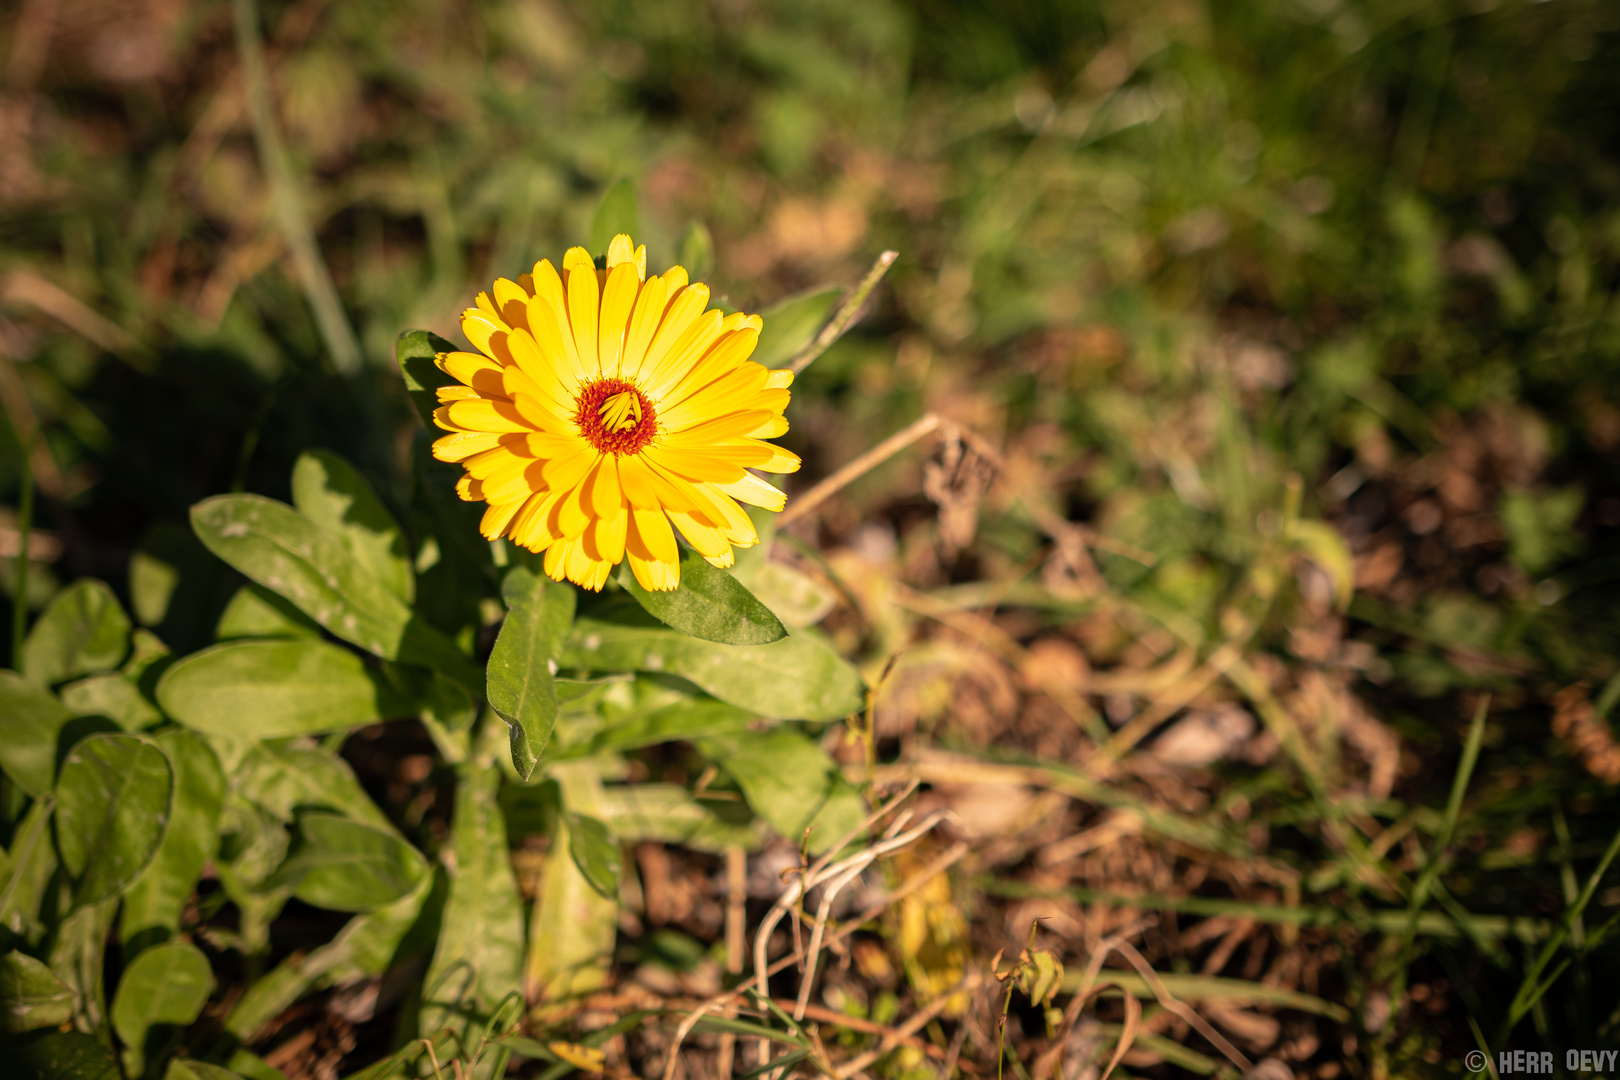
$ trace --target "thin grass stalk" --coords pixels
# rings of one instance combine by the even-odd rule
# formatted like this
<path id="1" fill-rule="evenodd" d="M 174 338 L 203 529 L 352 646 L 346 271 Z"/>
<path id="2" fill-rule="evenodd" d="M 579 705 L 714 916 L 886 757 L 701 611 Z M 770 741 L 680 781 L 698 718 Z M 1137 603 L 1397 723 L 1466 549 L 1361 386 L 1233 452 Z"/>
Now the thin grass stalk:
<path id="1" fill-rule="evenodd" d="M 341 375 L 354 375 L 361 369 L 362 353 L 316 241 L 315 234 L 285 151 L 274 117 L 267 67 L 259 34 L 259 17 L 255 0 L 233 0 L 235 32 L 249 113 L 257 147 L 273 195 L 275 208 L 302 286 L 335 369 Z"/>
<path id="2" fill-rule="evenodd" d="M 867 299 L 898 256 L 898 251 L 886 250 L 879 255 L 865 277 L 845 298 L 833 316 L 812 341 L 802 348 L 790 361 L 787 367 L 796 374 L 802 371 L 848 331 L 860 315 Z"/>

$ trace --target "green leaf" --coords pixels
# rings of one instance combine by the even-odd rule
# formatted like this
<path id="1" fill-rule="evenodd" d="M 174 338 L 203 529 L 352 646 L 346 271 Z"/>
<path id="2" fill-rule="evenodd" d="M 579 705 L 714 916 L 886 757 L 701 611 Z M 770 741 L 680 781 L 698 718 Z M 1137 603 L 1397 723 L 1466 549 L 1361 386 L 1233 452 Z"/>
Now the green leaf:
<path id="1" fill-rule="evenodd" d="M 313 906 L 340 911 L 364 911 L 392 903 L 414 890 L 428 869 L 425 859 L 413 846 L 391 833 L 332 814 L 310 813 L 299 818 L 299 838 L 285 864 L 276 873 L 273 884 L 290 886 L 293 896 Z"/>
<path id="2" fill-rule="evenodd" d="M 284 745 L 260 744 L 250 747 L 231 776 L 234 789 L 284 823 L 295 821 L 299 811 L 327 809 L 386 832 L 394 832 L 393 825 L 362 787 L 348 763 L 338 755 L 324 749 Z"/>
<path id="3" fill-rule="evenodd" d="M 26 941 L 38 941 L 46 929 L 38 920 L 44 898 L 59 864 L 50 836 L 50 823 L 54 809 L 53 803 L 47 799 L 33 802 L 12 836 L 9 876 L 0 880 L 0 931 L 17 936 Z"/>
<path id="4" fill-rule="evenodd" d="M 789 627 L 802 628 L 813 625 L 823 618 L 836 606 L 837 598 L 832 590 L 808 575 L 784 564 L 772 562 L 761 566 L 751 580 L 744 581 L 754 595 Z"/>
<path id="5" fill-rule="evenodd" d="M 175 1058 L 170 1060 L 163 1080 L 245 1080 L 240 1074 L 219 1066 L 187 1059 Z"/>
<path id="6" fill-rule="evenodd" d="M 855 669 L 819 640 L 805 634 L 793 635 L 765 645 L 733 646 L 700 640 L 665 629 L 585 618 L 577 619 L 561 659 L 562 666 L 611 671 L 659 671 L 684 677 L 719 699 L 765 716 L 825 720 L 842 718 L 863 708 L 865 687 Z"/>
<path id="7" fill-rule="evenodd" d="M 747 731 L 698 740 L 699 750 L 719 763 L 738 783 L 753 809 L 782 836 L 797 844 L 807 826 L 816 825 L 811 834 L 811 851 L 821 851 L 862 820 L 860 813 L 851 820 L 846 806 L 836 806 L 832 821 L 818 819 L 842 779 L 836 765 L 821 747 L 797 730 L 781 727 L 762 732 Z M 848 803 L 847 793 L 839 802 Z"/>
<path id="8" fill-rule="evenodd" d="M 714 246 L 711 232 L 704 223 L 693 219 L 678 249 L 677 263 L 685 268 L 693 280 L 701 279 L 712 270 L 714 263 Z"/>
<path id="9" fill-rule="evenodd" d="M 438 943 L 426 977 L 420 1030 L 429 1036 L 458 1021 L 478 1025 L 511 992 L 520 991 L 523 944 L 522 905 L 513 873 L 502 814 L 496 798 L 502 774 L 494 764 L 495 754 L 501 752 L 497 735 L 486 726 L 477 753 L 458 766 L 455 810 L 444 862 L 450 876 L 450 888 L 443 912 Z"/>
<path id="10" fill-rule="evenodd" d="M 97 734 L 82 740 L 66 757 L 56 787 L 56 842 L 64 866 L 75 882 L 74 903 L 79 907 L 113 898 L 141 874 L 154 857 L 163 838 L 173 799 L 173 770 L 161 749 L 148 738 L 125 734 Z"/>
<path id="11" fill-rule="evenodd" d="M 74 910 L 56 926 L 48 962 L 54 974 L 75 992 L 75 1026 L 82 1030 L 102 1031 L 107 1021 L 104 991 L 105 957 L 107 940 L 112 927 L 118 901 L 112 899 L 82 906 Z"/>
<path id="12" fill-rule="evenodd" d="M 576 866 L 589 885 L 602 897 L 616 901 L 622 869 L 622 853 L 619 845 L 603 822 L 594 817 L 570 812 L 567 817 L 569 852 Z"/>
<path id="13" fill-rule="evenodd" d="M 59 736 L 62 728 L 73 716 L 73 712 L 46 690 L 12 671 L 0 669 L 0 767 L 25 793 L 38 800 L 51 792 L 54 784 Z"/>
<path id="14" fill-rule="evenodd" d="M 640 235 L 640 225 L 635 186 L 630 179 L 624 178 L 615 183 L 605 194 L 593 218 L 590 233 L 591 252 L 594 257 L 604 255 L 614 235 L 626 234 L 634 239 Z"/>
<path id="15" fill-rule="evenodd" d="M 306 518 L 341 542 L 358 564 L 409 605 L 414 597 L 415 579 L 407 548 L 398 524 L 363 477 L 346 461 L 330 451 L 316 450 L 300 454 L 291 477 L 294 507 Z"/>
<path id="16" fill-rule="evenodd" d="M 457 385 L 457 381 L 439 368 L 435 362 L 436 355 L 441 352 L 462 351 L 459 346 L 428 331 L 422 330 L 406 330 L 396 339 L 396 356 L 408 393 L 424 424 L 430 432 L 438 431 L 433 421 L 433 413 L 440 406 L 435 392 L 440 386 Z"/>
<path id="17" fill-rule="evenodd" d="M 148 1032 L 154 1025 L 169 1024 L 184 1027 L 195 1021 L 206 1003 L 214 982 L 208 961 L 202 952 L 189 942 L 174 941 L 146 950 L 123 972 L 110 1014 L 114 1029 L 124 1044 L 126 1070 L 132 1076 L 140 1076 L 144 1069 L 145 1045 Z"/>
<path id="18" fill-rule="evenodd" d="M 238 590 L 227 604 L 216 626 L 215 639 L 295 637 L 321 638 L 320 626 L 283 598 L 257 584 L 249 583 Z"/>
<path id="19" fill-rule="evenodd" d="M 330 943 L 307 954 L 295 954 L 248 988 L 224 1021 L 223 1027 L 243 1041 L 250 1041 L 255 1033 L 313 987 L 341 985 L 383 974 L 393 963 L 409 932 L 416 924 L 433 884 L 432 875 L 425 875 L 413 891 L 393 903 L 352 918 Z"/>
<path id="20" fill-rule="evenodd" d="M 162 713 L 142 696 L 136 683 L 122 673 L 104 673 L 76 681 L 63 687 L 60 692 L 61 701 L 77 716 L 100 716 L 112 720 L 125 731 L 139 731 L 159 723 L 163 718 Z"/>
<path id="21" fill-rule="evenodd" d="M 118 1064 L 107 1047 L 93 1036 L 77 1031 L 43 1031 L 5 1047 L 8 1080 L 121 1080 Z"/>
<path id="22" fill-rule="evenodd" d="M 839 288 L 820 288 L 806 291 L 783 299 L 761 313 L 763 325 L 751 359 L 768 368 L 780 367 L 812 339 L 825 323 L 842 293 Z"/>
<path id="23" fill-rule="evenodd" d="M 255 495 L 223 495 L 206 500 L 192 507 L 192 523 L 199 537 L 212 552 L 251 579 L 286 598 L 329 632 L 385 659 L 438 669 L 473 687 L 480 683 L 474 668 L 447 638 L 415 616 L 408 605 L 356 560 L 343 543 L 285 504 Z"/>
<path id="24" fill-rule="evenodd" d="M 680 582 L 678 588 L 669 592 L 645 590 L 636 580 L 627 561 L 620 568 L 619 583 L 646 611 L 665 624 L 690 636 L 730 645 L 761 645 L 782 639 L 788 633 L 780 620 L 729 573 L 710 564 L 697 552 L 687 552 L 680 562 Z"/>
<path id="25" fill-rule="evenodd" d="M 45 1027 L 56 1027 L 71 1019 L 75 1011 L 73 990 L 56 976 L 46 964 L 20 952 L 12 951 L 0 957 L 0 1031 L 12 1034 L 19 1034 Z"/>
<path id="26" fill-rule="evenodd" d="M 568 748 L 554 756 L 560 759 L 594 755 L 606 750 L 623 751 L 675 741 L 692 741 L 705 735 L 724 734 L 745 729 L 756 719 L 753 713 L 722 702 L 707 699 L 687 697 L 644 714 L 638 714 L 599 731 L 589 740 Z"/>
<path id="27" fill-rule="evenodd" d="M 25 640 L 22 658 L 22 673 L 37 684 L 48 686 L 80 676 L 116 668 L 128 651 L 131 622 L 109 587 L 98 579 L 81 579 L 55 595 Z"/>
<path id="28" fill-rule="evenodd" d="M 571 586 L 551 582 L 520 566 L 508 572 L 502 590 L 509 612 L 500 630 L 487 667 L 486 694 L 490 705 L 509 726 L 511 757 L 520 777 L 527 781 L 551 737 L 559 710 L 552 668 L 559 655 L 573 617 L 576 595 Z"/>
<path id="29" fill-rule="evenodd" d="M 216 755 L 202 739 L 186 730 L 170 727 L 153 736 L 175 771 L 175 792 L 169 824 L 154 860 L 124 894 L 120 920 L 120 935 L 127 959 L 155 940 L 164 940 L 180 930 L 183 911 L 208 861 L 218 853 L 219 823 L 227 782 Z"/>
<path id="30" fill-rule="evenodd" d="M 756 850 L 765 838 L 763 825 L 757 821 L 741 823 L 725 819 L 692 797 L 686 789 L 678 785 L 655 783 L 612 785 L 604 789 L 598 806 L 600 816 L 612 831 L 626 842 L 655 841 L 679 845 L 698 851 L 720 854 L 733 845 Z"/>
<path id="31" fill-rule="evenodd" d="M 589 992 L 604 985 L 613 954 L 616 935 L 618 906 L 615 898 L 606 897 L 589 881 L 573 851 L 574 832 L 569 820 L 580 815 L 598 816 L 603 788 L 594 762 L 580 761 L 551 766 L 550 772 L 561 788 L 564 813 L 557 815 L 551 851 L 545 865 L 540 890 L 532 915 L 524 977 L 529 1000 L 559 999 Z"/>
<path id="32" fill-rule="evenodd" d="M 206 649 L 176 662 L 159 681 L 156 697 L 164 711 L 189 728 L 208 734 L 267 739 L 344 730 L 411 711 L 382 675 L 368 668 L 359 657 L 345 649 L 319 640 L 296 639 L 229 642 Z"/>

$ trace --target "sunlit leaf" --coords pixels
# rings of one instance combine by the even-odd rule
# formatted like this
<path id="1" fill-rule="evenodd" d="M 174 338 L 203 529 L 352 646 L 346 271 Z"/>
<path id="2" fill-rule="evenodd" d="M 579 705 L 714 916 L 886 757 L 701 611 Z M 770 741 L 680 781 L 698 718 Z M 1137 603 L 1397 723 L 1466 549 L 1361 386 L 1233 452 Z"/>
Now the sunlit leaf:
<path id="1" fill-rule="evenodd" d="M 80 676 L 108 670 L 117 666 L 128 652 L 131 622 L 109 587 L 100 581 L 86 578 L 74 583 L 54 597 L 28 634 L 22 654 L 22 675 L 41 685 L 51 685 Z"/>
<path id="2" fill-rule="evenodd" d="M 124 892 L 120 921 L 120 935 L 128 957 L 146 945 L 179 932 L 184 909 L 208 861 L 217 853 L 219 842 L 219 820 L 227 782 L 216 755 L 204 741 L 190 731 L 169 727 L 153 736 L 175 771 L 175 789 L 170 821 L 153 862 Z"/>
<path id="3" fill-rule="evenodd" d="M 408 393 L 424 424 L 430 432 L 438 431 L 433 421 L 433 413 L 439 406 L 435 391 L 441 386 L 456 385 L 456 380 L 438 367 L 434 357 L 441 352 L 458 351 L 461 347 L 426 330 L 408 330 L 400 334 L 396 342 L 396 357 Z"/>
<path id="4" fill-rule="evenodd" d="M 113 1026 L 125 1048 L 125 1065 L 130 1075 L 139 1076 L 144 1068 L 144 1051 L 147 1033 L 156 1024 L 186 1026 L 195 1021 L 206 1003 L 214 982 L 208 960 L 197 947 L 187 942 L 173 941 L 144 951 L 124 970 L 111 1011 Z"/>
<path id="5" fill-rule="evenodd" d="M 415 580 L 405 542 L 397 522 L 358 471 L 339 456 L 328 451 L 316 450 L 302 453 L 295 464 L 292 477 L 293 503 L 300 514 L 340 541 L 362 568 L 409 604 L 414 597 Z"/>
<path id="6" fill-rule="evenodd" d="M 389 904 L 414 890 L 427 870 L 426 861 L 414 847 L 390 832 L 334 815 L 312 812 L 298 818 L 298 837 L 288 859 L 276 873 L 276 884 L 290 887 L 294 896 L 313 906 L 342 911 L 363 911 Z"/>
<path id="7" fill-rule="evenodd" d="M 622 869 L 622 855 L 619 845 L 603 822 L 594 817 L 570 812 L 567 816 L 569 852 L 576 866 L 587 882 L 600 895 L 609 899 L 617 899 L 619 879 Z"/>
<path id="8" fill-rule="evenodd" d="M 808 635 L 793 635 L 765 645 L 733 646 L 700 640 L 663 628 L 583 617 L 576 622 L 561 661 L 563 666 L 608 671 L 636 670 L 668 673 L 684 677 L 719 699 L 766 716 L 827 720 L 840 718 L 863 708 L 864 685 L 855 669 L 824 644 Z"/>
<path id="9" fill-rule="evenodd" d="M 590 233 L 590 249 L 593 256 L 600 256 L 606 253 L 609 244 L 615 235 L 626 234 L 635 239 L 641 235 L 636 189 L 631 180 L 626 178 L 620 180 L 607 190 L 593 218 Z"/>
<path id="10" fill-rule="evenodd" d="M 57 782 L 55 820 L 57 845 L 64 867 L 75 881 L 74 901 L 79 907 L 115 897 L 142 873 L 155 856 L 167 826 L 173 798 L 173 771 L 161 749 L 147 738 L 124 734 L 97 734 L 84 739 L 67 755 Z"/>
<path id="11" fill-rule="evenodd" d="M 12 671 L 0 669 L 0 767 L 24 792 L 35 798 L 42 798 L 52 790 L 55 778 L 59 733 L 75 713 L 46 690 Z"/>
<path id="12" fill-rule="evenodd" d="M 648 612 L 665 624 L 690 636 L 729 645 L 760 645 L 783 639 L 787 632 L 778 618 L 727 571 L 716 568 L 695 552 L 687 552 L 680 561 L 680 585 L 673 591 L 650 591 L 643 588 L 630 570 L 628 562 L 622 565 L 618 578 L 620 585 Z"/>
<path id="13" fill-rule="evenodd" d="M 71 1019 L 74 1013 L 74 997 L 72 989 L 61 981 L 45 963 L 19 952 L 13 951 L 0 956 L 0 1031 L 19 1034 L 45 1027 L 55 1027 Z"/>
<path id="14" fill-rule="evenodd" d="M 842 293 L 839 288 L 818 288 L 787 297 L 761 312 L 763 327 L 751 359 L 769 369 L 784 366 L 820 329 L 827 320 Z"/>
<path id="15" fill-rule="evenodd" d="M 493 648 L 487 668 L 486 693 L 491 706 L 509 726 L 511 757 L 520 777 L 527 780 L 550 739 L 557 716 L 558 705 L 552 670 L 572 621 L 576 594 L 571 586 L 549 581 L 521 566 L 509 571 L 503 583 L 503 596 L 509 609 Z"/>
<path id="16" fill-rule="evenodd" d="M 157 698 L 164 711 L 184 725 L 203 733 L 262 739 L 345 730 L 390 716 L 407 714 L 409 710 L 383 675 L 367 667 L 359 656 L 343 648 L 315 639 L 237 641 L 214 646 L 178 661 L 166 671 L 157 688 Z"/>

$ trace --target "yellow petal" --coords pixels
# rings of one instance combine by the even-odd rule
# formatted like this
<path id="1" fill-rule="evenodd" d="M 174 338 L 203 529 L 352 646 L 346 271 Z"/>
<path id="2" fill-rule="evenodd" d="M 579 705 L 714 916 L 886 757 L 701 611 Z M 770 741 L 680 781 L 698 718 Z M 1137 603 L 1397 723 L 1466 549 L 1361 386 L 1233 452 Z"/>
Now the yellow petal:
<path id="1" fill-rule="evenodd" d="M 509 327 L 489 313 L 474 308 L 465 310 L 461 317 L 461 326 L 463 334 L 474 347 L 487 355 L 493 356 L 489 343 L 491 336 L 496 333 L 509 330 Z"/>
<path id="2" fill-rule="evenodd" d="M 502 395 L 500 376 L 504 366 L 482 354 L 458 351 L 438 354 L 435 361 L 441 369 L 463 384 L 486 394 Z"/>
<path id="3" fill-rule="evenodd" d="M 598 352 L 598 324 L 600 301 L 600 293 L 594 266 L 581 267 L 575 266 L 568 269 L 566 284 L 570 329 L 587 379 L 596 377 L 600 372 Z"/>
<path id="4" fill-rule="evenodd" d="M 442 405 L 454 401 L 472 399 L 482 396 L 473 387 L 458 384 L 442 386 L 435 389 L 435 396 Z"/>
<path id="5" fill-rule="evenodd" d="M 627 551 L 633 562 L 638 559 L 647 562 L 660 562 L 678 568 L 679 551 L 672 529 L 664 511 L 655 509 L 634 508 L 630 513 L 631 526 L 627 541 Z M 647 587 L 652 588 L 638 573 L 638 579 Z"/>
<path id="6" fill-rule="evenodd" d="M 486 539 L 494 540 L 504 533 L 517 513 L 526 503 L 527 499 L 519 499 L 505 503 L 490 503 L 481 520 L 480 531 Z"/>
<path id="7" fill-rule="evenodd" d="M 743 479 L 732 483 L 714 485 L 721 491 L 738 500 L 773 511 L 781 511 L 786 503 L 786 494 L 753 474 L 745 473 Z"/>
<path id="8" fill-rule="evenodd" d="M 664 277 L 654 276 L 642 286 L 635 302 L 634 311 L 631 317 L 621 360 L 621 370 L 627 378 L 635 378 L 640 370 L 663 315 L 667 294 L 667 282 Z"/>
<path id="9" fill-rule="evenodd" d="M 499 435 L 494 433 L 470 432 L 458 432 L 441 437 L 433 443 L 432 449 L 433 455 L 437 460 L 449 462 L 460 462 L 475 454 L 483 452 L 495 447 L 498 443 Z"/>
<path id="10" fill-rule="evenodd" d="M 769 373 L 767 386 L 774 389 L 784 389 L 790 386 L 794 380 L 795 376 L 793 371 L 789 369 L 772 369 Z"/>
<path id="11" fill-rule="evenodd" d="M 598 518 L 586 535 L 586 551 L 611 567 L 624 559 L 626 546 L 629 510 L 621 506 L 615 513 Z"/>
<path id="12" fill-rule="evenodd" d="M 584 247 L 576 246 L 568 249 L 565 253 L 563 264 L 563 270 L 565 275 L 576 269 L 585 269 L 594 273 L 594 259 Z"/>
<path id="13" fill-rule="evenodd" d="M 731 544 L 742 547 L 751 547 L 759 542 L 758 534 L 748 516 L 732 498 L 720 491 L 716 484 L 695 484 L 695 489 L 708 505 L 704 517 L 717 522 Z"/>
<path id="14" fill-rule="evenodd" d="M 735 555 L 733 550 L 729 549 L 722 555 L 717 557 L 704 556 L 705 560 L 715 567 L 722 569 L 730 569 L 735 563 Z"/>
<path id="15" fill-rule="evenodd" d="M 663 394 L 663 400 L 669 405 L 685 401 L 689 397 L 705 392 L 744 363 L 754 350 L 758 337 L 758 331 L 751 328 L 744 328 L 724 336 Z"/>
<path id="16" fill-rule="evenodd" d="M 747 437 L 755 439 L 768 439 L 778 437 L 789 430 L 789 424 L 785 417 L 776 414 L 759 427 L 747 433 Z"/>
<path id="17" fill-rule="evenodd" d="M 603 374 L 612 377 L 619 377 L 622 371 L 621 359 L 632 308 L 636 300 L 639 284 L 633 263 L 622 262 L 609 270 L 602 296 L 598 333 L 598 354 Z"/>
<path id="18" fill-rule="evenodd" d="M 603 455 L 599 466 L 586 481 L 588 488 L 588 504 L 593 515 L 601 519 L 621 511 L 626 501 L 620 484 L 617 458 L 613 455 Z"/>
<path id="19" fill-rule="evenodd" d="M 524 509 L 513 521 L 510 532 L 513 541 L 533 551 L 545 550 L 558 538 L 549 531 L 546 522 L 555 503 L 566 493 L 558 491 L 547 491 L 539 493 L 525 504 Z"/>
<path id="20" fill-rule="evenodd" d="M 730 544 L 722 529 L 700 516 L 671 511 L 667 513 L 672 523 L 692 547 L 707 558 L 722 558 L 730 552 Z"/>
<path id="21" fill-rule="evenodd" d="M 514 329 L 527 328 L 527 303 L 530 295 L 517 283 L 505 278 L 495 280 L 493 289 L 496 309 L 508 326 Z"/>
<path id="22" fill-rule="evenodd" d="M 649 463 L 690 482 L 714 482 L 731 483 L 741 478 L 744 466 L 699 451 L 673 448 L 666 445 L 648 447 L 641 455 L 649 459 Z"/>
<path id="23" fill-rule="evenodd" d="M 547 461 L 543 469 L 543 475 L 547 486 L 554 489 L 571 489 L 582 481 L 602 454 L 581 440 L 577 451 Z"/>
<path id="24" fill-rule="evenodd" d="M 687 336 L 701 321 L 704 329 L 699 332 L 705 344 L 718 336 L 723 316 L 716 310 L 705 315 L 709 297 L 708 286 L 698 284 L 683 289 L 674 296 L 654 337 L 636 377 L 643 390 L 656 397 L 656 386 L 666 377 L 666 371 L 675 358 L 670 355 L 678 345 L 684 348 Z"/>
<path id="25" fill-rule="evenodd" d="M 477 399 L 452 402 L 436 411 L 435 419 L 442 411 L 456 430 L 496 432 L 525 432 L 532 430 L 532 426 L 524 421 L 510 402 Z"/>
<path id="26" fill-rule="evenodd" d="M 756 466 L 750 466 L 770 473 L 790 473 L 798 471 L 802 463 L 798 456 L 773 444 L 757 444 L 764 446 L 771 452 L 771 456 L 767 462 Z"/>

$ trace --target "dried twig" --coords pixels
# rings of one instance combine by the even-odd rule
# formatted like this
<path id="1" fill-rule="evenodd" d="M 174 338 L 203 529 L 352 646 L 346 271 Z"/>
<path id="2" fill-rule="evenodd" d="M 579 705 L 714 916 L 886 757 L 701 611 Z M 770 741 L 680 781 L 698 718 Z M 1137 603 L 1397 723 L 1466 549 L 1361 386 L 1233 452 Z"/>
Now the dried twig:
<path id="1" fill-rule="evenodd" d="M 784 528 L 813 511 L 835 493 L 912 444 L 936 430 L 943 421 L 937 414 L 930 412 L 861 455 L 814 486 L 802 495 L 795 497 L 777 519 L 778 528 Z"/>

